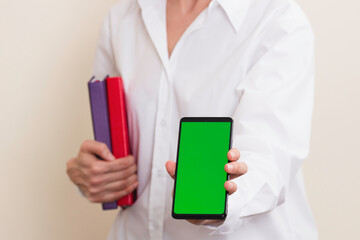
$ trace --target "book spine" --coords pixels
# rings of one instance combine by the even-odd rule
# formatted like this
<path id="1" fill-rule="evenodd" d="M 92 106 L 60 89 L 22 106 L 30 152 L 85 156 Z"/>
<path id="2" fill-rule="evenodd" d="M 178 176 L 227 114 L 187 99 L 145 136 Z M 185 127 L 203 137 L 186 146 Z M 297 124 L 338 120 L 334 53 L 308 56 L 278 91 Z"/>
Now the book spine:
<path id="1" fill-rule="evenodd" d="M 130 153 L 129 139 L 128 135 L 127 116 L 125 98 L 125 94 L 121 77 L 112 77 L 106 79 L 106 83 L 108 96 L 108 102 L 111 138 L 113 154 L 117 158 L 127 157 Z M 134 201 L 134 193 L 130 193 L 117 201 L 118 206 L 125 206 L 132 205 Z"/>
<path id="2" fill-rule="evenodd" d="M 89 81 L 88 85 L 90 101 L 91 108 L 92 120 L 94 135 L 96 141 L 102 142 L 106 144 L 110 151 L 112 150 L 110 132 L 107 98 L 105 81 L 97 81 L 93 82 Z M 102 203 L 103 210 L 117 209 L 117 201 L 113 201 L 115 202 Z"/>

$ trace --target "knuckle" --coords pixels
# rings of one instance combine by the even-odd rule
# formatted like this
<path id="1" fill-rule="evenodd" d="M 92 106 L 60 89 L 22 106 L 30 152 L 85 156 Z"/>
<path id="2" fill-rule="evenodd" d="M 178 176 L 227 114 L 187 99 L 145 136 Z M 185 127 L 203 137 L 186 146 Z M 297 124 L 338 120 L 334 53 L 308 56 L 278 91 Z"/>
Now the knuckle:
<path id="1" fill-rule="evenodd" d="M 236 162 L 234 162 L 233 166 L 234 164 L 234 168 L 237 173 L 241 172 L 241 170 L 242 168 L 240 163 Z"/>
<path id="2" fill-rule="evenodd" d="M 96 188 L 92 187 L 88 189 L 89 195 L 91 197 L 95 197 L 95 194 L 96 196 L 99 192 L 100 191 Z"/>
<path id="3" fill-rule="evenodd" d="M 125 180 L 125 185 L 126 187 L 130 185 L 131 184 L 133 180 L 132 181 L 132 177 L 130 177 Z"/>
<path id="4" fill-rule="evenodd" d="M 91 171 L 91 169 L 85 168 L 84 168 L 82 172 L 83 172 L 84 180 L 85 178 L 88 182 L 92 176 L 93 178 L 93 175 Z"/>
<path id="5" fill-rule="evenodd" d="M 127 194 L 131 193 L 134 189 L 135 188 L 133 184 L 129 186 L 125 189 L 126 193 Z"/>
<path id="6" fill-rule="evenodd" d="M 81 165 L 87 162 L 87 158 L 88 159 L 85 153 L 83 152 L 79 152 L 78 156 L 73 160 L 75 163 L 75 164 L 80 165 Z"/>
<path id="7" fill-rule="evenodd" d="M 112 193 L 108 193 L 110 194 L 106 194 L 103 198 L 103 201 L 101 202 L 110 202 L 115 201 L 119 199 L 120 198 L 116 197 L 116 195 Z"/>
<path id="8" fill-rule="evenodd" d="M 131 164 L 135 162 L 135 159 L 133 155 L 129 155 L 128 157 L 129 161 Z"/>
<path id="9" fill-rule="evenodd" d="M 136 181 L 137 177 L 135 174 L 131 175 L 127 180 L 127 184 L 129 185 L 135 181 Z"/>
<path id="10" fill-rule="evenodd" d="M 106 154 L 108 149 L 105 143 L 99 143 L 99 150 L 102 154 Z"/>
<path id="11" fill-rule="evenodd" d="M 122 159 L 120 160 L 122 161 L 119 161 L 120 166 L 123 168 L 127 168 L 129 165 L 129 161 L 127 157 Z"/>
<path id="12" fill-rule="evenodd" d="M 124 195 L 126 195 L 132 192 L 132 190 L 131 186 L 129 186 L 125 188 L 124 191 Z"/>
<path id="13" fill-rule="evenodd" d="M 89 180 L 89 184 L 92 186 L 96 186 L 102 183 L 102 180 L 99 178 L 95 177 L 91 177 Z"/>
<path id="14" fill-rule="evenodd" d="M 100 166 L 96 164 L 92 164 L 90 170 L 93 175 L 96 175 L 102 173 L 102 167 L 100 167 Z"/>
<path id="15" fill-rule="evenodd" d="M 90 140 L 86 140 L 84 141 L 83 141 L 80 148 L 82 149 L 80 150 L 86 150 L 89 144 L 90 144 Z"/>
<path id="16" fill-rule="evenodd" d="M 125 179 L 120 181 L 119 184 L 119 189 L 125 189 L 129 184 L 129 179 L 127 178 Z"/>
<path id="17" fill-rule="evenodd" d="M 131 175 L 130 170 L 129 168 L 126 169 L 119 172 L 119 179 L 125 179 L 125 180 Z"/>
<path id="18" fill-rule="evenodd" d="M 124 174 L 125 176 L 129 176 L 133 173 L 131 168 L 129 168 L 125 170 Z"/>
<path id="19" fill-rule="evenodd" d="M 128 155 L 130 156 L 127 156 L 127 161 L 129 166 L 133 165 L 135 163 L 135 159 L 132 155 Z"/>
<path id="20" fill-rule="evenodd" d="M 117 185 L 113 187 L 115 188 L 113 189 L 120 190 L 124 189 L 126 184 L 125 181 L 126 180 L 121 180 L 115 184 Z"/>
<path id="21" fill-rule="evenodd" d="M 132 161 L 131 157 L 126 157 L 124 162 L 124 166 L 127 167 L 129 167 L 131 165 Z"/>
<path id="22" fill-rule="evenodd" d="M 106 202 L 115 201 L 121 198 L 122 196 L 118 193 L 120 192 L 111 192 L 107 193 L 104 197 L 104 200 L 106 200 Z"/>
<path id="23" fill-rule="evenodd" d="M 66 171 L 69 176 L 70 174 L 72 167 L 73 169 L 72 164 L 75 160 L 75 158 L 71 158 L 71 159 L 67 161 L 66 166 Z"/>
<path id="24" fill-rule="evenodd" d="M 132 188 L 130 187 L 129 187 L 125 189 L 125 195 L 127 195 L 131 193 L 132 192 Z"/>
<path id="25" fill-rule="evenodd" d="M 131 168 L 126 169 L 124 173 L 125 176 L 129 176 L 133 174 L 134 172 L 135 174 L 136 169 L 133 167 L 129 167 Z"/>
<path id="26" fill-rule="evenodd" d="M 114 193 L 110 195 L 111 197 L 111 198 L 115 199 L 119 199 L 126 195 L 126 192 L 123 190 L 120 191 L 115 193 Z"/>

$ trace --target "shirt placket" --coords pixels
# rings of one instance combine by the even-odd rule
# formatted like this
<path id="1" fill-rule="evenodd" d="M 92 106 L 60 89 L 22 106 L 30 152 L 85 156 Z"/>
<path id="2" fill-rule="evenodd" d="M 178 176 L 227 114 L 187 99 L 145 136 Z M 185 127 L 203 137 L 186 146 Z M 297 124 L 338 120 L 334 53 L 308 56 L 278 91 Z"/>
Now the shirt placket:
<path id="1" fill-rule="evenodd" d="M 169 110 L 169 83 L 164 69 L 160 78 L 159 88 L 158 103 L 156 117 L 153 155 L 151 175 L 149 202 L 149 232 L 150 240 L 158 240 L 163 238 L 163 231 L 164 213 L 165 209 L 164 206 L 166 199 L 166 179 L 165 164 L 169 155 L 169 145 L 168 136 L 169 132 L 166 115 Z"/>
<path id="2" fill-rule="evenodd" d="M 158 240 L 163 239 L 163 233 L 164 217 L 166 197 L 166 184 L 166 178 L 167 174 L 165 168 L 165 164 L 168 159 L 170 147 L 169 136 L 170 131 L 168 121 L 168 116 L 171 111 L 171 106 L 170 85 L 172 80 L 171 78 L 174 74 L 176 63 L 176 57 L 178 49 L 174 49 L 171 60 L 167 58 L 167 51 L 166 44 L 163 45 L 161 44 L 165 38 L 165 43 L 166 43 L 166 34 L 158 34 L 156 26 L 160 27 L 164 25 L 163 23 L 153 24 L 154 20 L 150 21 L 150 16 L 144 13 L 145 22 L 147 23 L 147 28 L 163 64 L 163 69 L 160 77 L 155 125 L 154 140 L 153 156 L 152 160 L 151 177 L 149 193 L 149 206 L 148 211 L 149 223 L 148 227 L 150 240 Z M 209 12 L 207 11 L 200 16 L 195 23 L 191 25 L 179 40 L 177 48 L 181 47 L 182 43 L 188 34 L 200 28 Z"/>

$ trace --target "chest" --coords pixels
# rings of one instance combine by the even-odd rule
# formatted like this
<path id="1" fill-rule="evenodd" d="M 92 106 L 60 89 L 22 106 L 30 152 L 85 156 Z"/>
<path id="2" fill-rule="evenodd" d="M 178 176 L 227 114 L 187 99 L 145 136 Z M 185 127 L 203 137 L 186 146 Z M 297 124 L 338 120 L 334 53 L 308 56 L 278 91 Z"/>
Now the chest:
<path id="1" fill-rule="evenodd" d="M 180 116 L 202 116 L 231 115 L 233 110 L 240 98 L 239 87 L 251 64 L 249 60 L 251 53 L 251 39 L 247 38 L 245 34 L 236 34 L 225 15 L 220 11 L 212 13 L 210 18 L 204 10 L 195 19 L 176 42 L 176 46 L 173 50 L 170 57 L 168 56 L 166 26 L 165 15 L 158 18 L 139 14 L 118 23 L 113 40 L 112 38 L 117 67 L 123 78 L 130 106 L 135 111 L 154 113 L 160 105 L 160 101 L 165 102 L 166 110 L 175 112 Z"/>
<path id="2" fill-rule="evenodd" d="M 211 0 L 195 1 L 195 3 L 187 6 L 182 6 L 178 1 L 174 1 L 168 0 L 166 6 L 166 21 L 167 39 L 168 53 L 170 57 L 176 44 L 179 40 L 185 31 L 198 16 L 199 14 L 207 8 Z"/>

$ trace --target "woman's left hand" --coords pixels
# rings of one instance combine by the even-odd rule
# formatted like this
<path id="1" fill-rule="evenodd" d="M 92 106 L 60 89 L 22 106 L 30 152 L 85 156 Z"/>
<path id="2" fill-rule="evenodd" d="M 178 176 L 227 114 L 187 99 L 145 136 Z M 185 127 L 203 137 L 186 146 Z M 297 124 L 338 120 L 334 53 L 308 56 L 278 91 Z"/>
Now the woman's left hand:
<path id="1" fill-rule="evenodd" d="M 233 148 L 228 151 L 227 156 L 227 157 L 230 162 L 226 164 L 225 164 L 224 168 L 226 172 L 230 175 L 230 180 L 226 181 L 224 185 L 224 186 L 230 196 L 232 194 L 237 191 L 237 186 L 235 182 L 231 181 L 232 180 L 239 177 L 243 175 L 247 172 L 248 169 L 246 163 L 242 162 L 238 162 L 238 161 L 240 157 L 240 153 L 237 148 Z M 212 224 L 219 223 L 223 222 L 225 220 L 199 220 L 189 219 L 188 222 L 198 225 Z M 175 177 L 175 173 L 176 163 L 172 161 L 167 161 L 165 167 L 166 165 L 166 169 L 170 176 L 174 179 Z"/>

